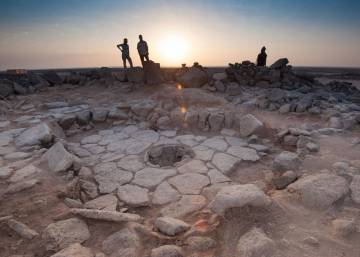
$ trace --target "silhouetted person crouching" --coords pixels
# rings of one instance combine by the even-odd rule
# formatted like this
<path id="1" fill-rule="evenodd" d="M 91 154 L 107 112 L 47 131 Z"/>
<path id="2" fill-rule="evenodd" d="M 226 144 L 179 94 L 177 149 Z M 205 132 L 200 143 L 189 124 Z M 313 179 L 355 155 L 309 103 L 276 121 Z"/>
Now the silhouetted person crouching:
<path id="1" fill-rule="evenodd" d="M 257 66 L 266 66 L 266 63 L 267 55 L 265 51 L 266 51 L 266 49 L 264 46 L 261 50 L 261 53 L 258 55 L 257 60 Z"/>
<path id="2" fill-rule="evenodd" d="M 137 49 L 141 60 L 142 65 L 144 68 L 144 62 L 146 58 L 146 61 L 149 61 L 149 55 L 147 42 L 143 40 L 143 39 L 142 35 L 139 35 L 139 40 L 140 40 L 137 45 Z"/>
<path id="3" fill-rule="evenodd" d="M 121 53 L 122 51 L 122 56 L 123 64 L 124 68 L 127 68 L 126 63 L 126 59 L 129 63 L 131 68 L 133 67 L 132 60 L 130 56 L 129 49 L 128 41 L 125 37 L 123 43 L 124 44 L 120 44 L 116 46 L 120 49 Z"/>

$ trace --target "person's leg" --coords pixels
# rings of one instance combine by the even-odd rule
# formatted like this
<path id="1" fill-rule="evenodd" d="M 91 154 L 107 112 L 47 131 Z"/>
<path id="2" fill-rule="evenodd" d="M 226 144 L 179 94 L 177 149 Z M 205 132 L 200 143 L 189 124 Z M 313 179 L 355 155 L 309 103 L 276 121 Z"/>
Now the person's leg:
<path id="1" fill-rule="evenodd" d="M 122 58 L 123 62 L 123 67 L 126 69 L 127 68 L 126 63 L 126 58 L 124 57 Z"/>
<path id="2" fill-rule="evenodd" d="M 144 67 L 144 55 L 140 55 L 141 62 L 143 67 Z"/>
<path id="3" fill-rule="evenodd" d="M 145 57 L 146 61 L 149 61 L 149 54 L 146 54 Z"/>
<path id="4" fill-rule="evenodd" d="M 133 68 L 133 65 L 132 60 L 130 56 L 127 57 L 131 68 Z"/>

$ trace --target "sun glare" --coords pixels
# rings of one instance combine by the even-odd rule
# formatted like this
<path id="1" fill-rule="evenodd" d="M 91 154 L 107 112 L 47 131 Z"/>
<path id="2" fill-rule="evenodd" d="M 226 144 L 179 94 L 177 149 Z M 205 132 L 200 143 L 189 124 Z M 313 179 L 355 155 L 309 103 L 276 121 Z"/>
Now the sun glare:
<path id="1" fill-rule="evenodd" d="M 186 56 L 187 52 L 187 48 L 188 48 L 186 40 L 182 37 L 173 35 L 174 36 L 169 36 L 165 38 L 159 42 L 159 46 L 161 54 L 166 61 L 172 63 L 178 63 L 184 60 Z"/>

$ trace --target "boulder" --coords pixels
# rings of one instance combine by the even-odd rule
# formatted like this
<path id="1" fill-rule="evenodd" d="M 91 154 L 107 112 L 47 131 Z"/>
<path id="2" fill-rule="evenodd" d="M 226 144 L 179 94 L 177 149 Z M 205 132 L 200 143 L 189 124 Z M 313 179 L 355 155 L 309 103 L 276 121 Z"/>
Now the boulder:
<path id="1" fill-rule="evenodd" d="M 290 171 L 285 172 L 285 173 L 278 177 L 273 178 L 272 181 L 272 182 L 276 189 L 280 190 L 285 189 L 288 185 L 292 183 L 297 179 L 297 175 L 295 172 L 291 171 Z"/>
<path id="2" fill-rule="evenodd" d="M 77 161 L 77 157 L 76 157 L 68 152 L 66 150 L 61 142 L 58 142 L 49 149 L 45 154 L 49 168 L 51 171 L 56 173 L 66 171 L 72 166 L 75 161 Z"/>
<path id="3" fill-rule="evenodd" d="M 46 227 L 42 234 L 42 237 L 45 242 L 46 250 L 58 250 L 63 249 L 75 243 L 82 243 L 90 238 L 90 233 L 87 226 L 85 222 L 77 218 L 73 218 L 65 220 L 60 221 L 51 224 Z"/>
<path id="4" fill-rule="evenodd" d="M 12 82 L 9 80 L 5 79 L 1 79 L 0 82 L 0 96 L 5 97 L 7 97 L 15 93 L 14 92 L 13 82 Z"/>
<path id="5" fill-rule="evenodd" d="M 60 138 L 65 138 L 64 133 L 57 123 L 53 122 L 54 123 L 41 123 L 32 127 L 29 128 L 22 132 L 15 140 L 15 144 L 20 147 L 26 146 L 30 146 L 39 145 L 47 146 L 52 143 L 55 137 Z"/>
<path id="6" fill-rule="evenodd" d="M 92 111 L 92 118 L 94 122 L 99 122 L 97 123 L 103 122 L 107 119 L 109 112 L 109 110 L 102 108 L 97 108 Z"/>
<path id="7" fill-rule="evenodd" d="M 190 229 L 190 225 L 181 220 L 170 217 L 160 217 L 155 220 L 155 227 L 162 233 L 168 236 L 175 236 L 186 231 Z"/>
<path id="8" fill-rule="evenodd" d="M 14 82 L 13 87 L 14 91 L 16 94 L 23 95 L 27 94 L 28 92 L 27 88 L 19 84 L 15 83 Z"/>
<path id="9" fill-rule="evenodd" d="M 282 58 L 278 60 L 269 67 L 272 69 L 281 69 L 279 70 L 286 68 L 286 66 L 289 62 L 290 61 L 286 58 Z"/>
<path id="10" fill-rule="evenodd" d="M 256 186 L 252 184 L 247 184 L 243 185 L 237 185 L 227 186 L 221 189 L 216 195 L 212 202 L 210 202 L 209 207 L 212 211 L 221 215 L 225 213 L 227 209 L 232 208 L 240 208 L 245 206 L 264 207 L 268 206 L 271 202 L 271 199 L 261 190 Z"/>
<path id="11" fill-rule="evenodd" d="M 151 100 L 146 100 L 135 103 L 131 107 L 131 111 L 138 116 L 145 118 L 153 111 L 156 106 L 156 102 L 155 102 Z"/>
<path id="12" fill-rule="evenodd" d="M 219 131 L 223 128 L 224 128 L 225 123 L 224 125 L 225 118 L 224 114 L 220 112 L 211 112 L 209 116 L 208 121 L 210 128 L 210 130 L 215 132 Z"/>
<path id="13" fill-rule="evenodd" d="M 356 224 L 354 220 L 347 219 L 343 219 L 339 218 L 341 219 L 336 219 L 332 221 L 332 224 L 334 232 L 335 235 L 341 237 L 347 237 L 353 233 L 356 232 Z"/>
<path id="14" fill-rule="evenodd" d="M 85 247 L 78 243 L 77 243 L 69 245 L 67 248 L 66 248 L 60 251 L 55 254 L 50 256 L 51 257 L 93 257 L 95 256 L 89 248 Z"/>
<path id="15" fill-rule="evenodd" d="M 217 73 L 213 74 L 212 79 L 213 77 L 213 79 L 218 81 L 227 79 L 227 74 L 224 72 L 220 73 Z"/>
<path id="16" fill-rule="evenodd" d="M 350 185 L 351 195 L 352 200 L 356 203 L 359 204 L 360 204 L 360 175 L 355 175 Z"/>
<path id="17" fill-rule="evenodd" d="M 315 175 L 311 175 L 300 179 L 294 183 L 288 186 L 288 191 L 294 194 L 294 196 L 302 202 L 306 206 L 311 208 L 324 209 L 328 208 L 348 193 L 349 189 L 347 181 L 342 177 L 326 173 Z"/>
<path id="18" fill-rule="evenodd" d="M 216 241 L 209 237 L 197 236 L 191 236 L 186 239 L 186 243 L 188 247 L 189 250 L 194 251 L 198 251 L 203 252 L 215 247 L 216 245 Z"/>
<path id="19" fill-rule="evenodd" d="M 273 162 L 273 170 L 279 172 L 285 172 L 291 170 L 296 171 L 299 169 L 301 162 L 301 161 L 297 154 L 291 152 L 285 151 L 276 156 Z"/>
<path id="20" fill-rule="evenodd" d="M 144 63 L 144 77 L 145 83 L 152 85 L 155 84 L 159 84 L 163 82 L 164 80 L 162 72 L 159 63 L 155 63 L 152 61 L 147 61 L 145 62 Z"/>
<path id="21" fill-rule="evenodd" d="M 178 79 L 178 81 L 182 86 L 187 87 L 193 87 L 198 88 L 204 85 L 208 82 L 208 76 L 206 72 L 201 69 L 197 67 L 191 67 L 190 69 L 181 75 Z"/>
<path id="22" fill-rule="evenodd" d="M 265 128 L 263 123 L 254 116 L 250 114 L 244 115 L 246 116 L 241 117 L 239 122 L 240 124 L 240 135 L 244 137 L 246 137 L 255 134 L 259 134 L 263 132 L 264 128 Z"/>
<path id="23" fill-rule="evenodd" d="M 237 246 L 237 251 L 241 257 L 269 257 L 273 256 L 273 253 L 275 249 L 275 243 L 264 233 L 262 229 L 258 228 L 253 228 L 242 236 L 239 240 Z"/>
<path id="24" fill-rule="evenodd" d="M 126 70 L 126 76 L 128 81 L 134 83 L 143 83 L 144 81 L 144 74 L 143 69 L 139 68 L 131 68 Z"/>
<path id="25" fill-rule="evenodd" d="M 41 77 L 47 81 L 50 85 L 51 86 L 58 85 L 62 84 L 62 80 L 60 76 L 54 71 L 48 71 L 41 75 Z"/>
<path id="26" fill-rule="evenodd" d="M 102 244 L 102 249 L 106 254 L 110 255 L 124 249 L 131 248 L 137 249 L 140 245 L 140 239 L 136 233 L 127 228 L 125 228 L 121 230 L 112 234 L 105 239 Z"/>

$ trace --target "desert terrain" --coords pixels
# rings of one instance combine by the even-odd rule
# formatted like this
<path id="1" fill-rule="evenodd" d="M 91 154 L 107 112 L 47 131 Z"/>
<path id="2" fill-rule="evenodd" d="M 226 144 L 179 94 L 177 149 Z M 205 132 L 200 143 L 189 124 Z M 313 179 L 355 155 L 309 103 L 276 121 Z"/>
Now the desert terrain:
<path id="1" fill-rule="evenodd" d="M 164 69 L 154 66 L 124 70 L 115 68 L 29 71 L 24 74 L 0 73 L 0 257 L 7 257 L 209 257 L 360 257 L 360 70 L 341 69 L 292 68 L 285 59 L 281 59 L 269 67 L 257 67 L 249 62 L 233 64 L 225 68 L 209 68 L 197 66 L 185 69 Z"/>

